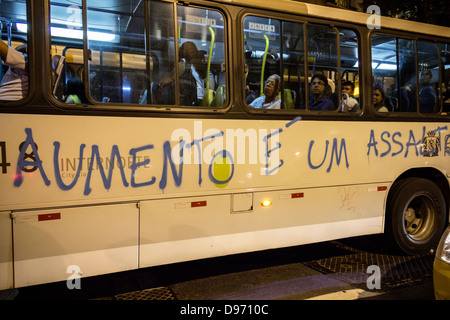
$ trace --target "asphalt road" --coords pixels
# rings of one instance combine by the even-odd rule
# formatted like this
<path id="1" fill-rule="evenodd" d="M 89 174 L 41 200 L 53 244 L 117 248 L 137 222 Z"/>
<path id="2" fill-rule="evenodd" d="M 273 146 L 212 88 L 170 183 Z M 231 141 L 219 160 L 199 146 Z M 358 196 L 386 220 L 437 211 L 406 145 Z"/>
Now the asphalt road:
<path id="1" fill-rule="evenodd" d="M 68 290 L 65 282 L 36 286 L 3 292 L 3 299 L 26 300 L 45 299 L 54 300 L 137 300 L 220 301 L 262 301 L 339 300 L 434 300 L 432 281 L 432 271 L 433 255 L 417 256 L 407 256 L 387 247 L 379 235 L 375 235 L 280 249 L 186 262 L 90 278 L 81 279 L 81 290 Z"/>
<path id="2" fill-rule="evenodd" d="M 176 298 L 180 300 L 376 300 L 434 300 L 432 282 L 432 270 L 433 254 L 413 257 L 404 255 L 385 247 L 379 236 L 370 236 L 322 243 L 318 244 L 253 253 L 226 258 L 216 261 L 223 268 L 231 268 L 228 272 L 175 283 L 169 286 Z M 206 263 L 203 268 L 215 268 L 215 260 L 213 265 Z"/>

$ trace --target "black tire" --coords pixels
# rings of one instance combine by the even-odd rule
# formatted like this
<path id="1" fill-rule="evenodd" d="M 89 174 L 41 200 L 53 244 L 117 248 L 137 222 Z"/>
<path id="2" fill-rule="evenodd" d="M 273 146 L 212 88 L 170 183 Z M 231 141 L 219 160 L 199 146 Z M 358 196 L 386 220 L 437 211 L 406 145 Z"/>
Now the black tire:
<path id="1" fill-rule="evenodd" d="M 433 182 L 429 180 L 421 178 L 407 178 L 394 185 L 387 204 L 387 211 L 386 230 L 390 237 L 402 252 L 411 255 L 419 255 L 427 253 L 432 249 L 436 248 L 446 223 L 446 207 L 443 195 L 438 186 Z"/>

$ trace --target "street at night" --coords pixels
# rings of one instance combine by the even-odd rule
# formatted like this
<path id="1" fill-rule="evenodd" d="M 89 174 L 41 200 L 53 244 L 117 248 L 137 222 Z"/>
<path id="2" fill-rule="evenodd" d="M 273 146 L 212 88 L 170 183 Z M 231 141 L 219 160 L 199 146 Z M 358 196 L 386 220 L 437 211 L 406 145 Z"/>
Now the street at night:
<path id="1" fill-rule="evenodd" d="M 408 256 L 386 247 L 381 235 L 373 235 L 307 245 L 200 260 L 142 269 L 91 278 L 81 278 L 81 289 L 68 290 L 66 282 L 17 289 L 15 300 L 29 299 L 134 300 L 309 300 L 434 300 L 432 281 L 432 266 L 434 257 L 432 253 L 422 256 Z"/>

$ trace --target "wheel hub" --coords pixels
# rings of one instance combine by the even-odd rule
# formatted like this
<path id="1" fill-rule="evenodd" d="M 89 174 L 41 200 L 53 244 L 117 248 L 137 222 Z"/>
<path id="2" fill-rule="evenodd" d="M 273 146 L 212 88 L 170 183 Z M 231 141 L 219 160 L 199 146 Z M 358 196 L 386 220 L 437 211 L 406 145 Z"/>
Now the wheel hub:
<path id="1" fill-rule="evenodd" d="M 433 225 L 433 216 L 434 212 L 432 203 L 428 197 L 423 195 L 415 198 L 411 200 L 406 209 L 404 213 L 404 219 L 405 229 L 408 235 L 414 240 L 419 241 L 424 239 L 428 236 L 432 229 Z"/>

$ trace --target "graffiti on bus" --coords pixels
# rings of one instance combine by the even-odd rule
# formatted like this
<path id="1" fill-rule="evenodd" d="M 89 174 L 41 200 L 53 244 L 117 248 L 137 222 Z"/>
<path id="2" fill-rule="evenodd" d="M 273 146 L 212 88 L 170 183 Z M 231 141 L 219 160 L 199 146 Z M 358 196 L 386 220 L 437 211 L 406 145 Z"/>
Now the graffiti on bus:
<path id="1" fill-rule="evenodd" d="M 230 182 L 235 174 L 236 164 L 241 164 L 242 160 L 235 162 L 235 156 L 227 146 L 223 147 L 224 136 L 235 137 L 237 133 L 249 136 L 249 131 L 221 131 L 217 129 L 209 129 L 199 134 L 194 134 L 193 140 L 188 130 L 177 131 L 169 140 L 164 141 L 162 145 L 163 160 L 161 173 L 158 177 L 152 176 L 145 181 L 137 181 L 137 170 L 151 169 L 150 162 L 156 160 L 154 156 L 150 157 L 149 153 L 155 148 L 154 144 L 148 144 L 130 149 L 125 157 L 121 153 L 118 145 L 113 145 L 109 157 L 102 155 L 98 145 L 92 145 L 88 158 L 85 144 L 80 144 L 77 157 L 71 160 L 60 158 L 61 141 L 53 141 L 53 158 L 52 165 L 56 184 L 59 189 L 66 191 L 73 189 L 79 182 L 80 177 L 84 178 L 84 186 L 83 195 L 88 196 L 92 191 L 91 180 L 93 173 L 98 171 L 105 189 L 109 190 L 113 182 L 113 172 L 119 171 L 123 187 L 139 188 L 156 185 L 163 191 L 171 178 L 176 187 L 182 186 L 184 165 L 193 163 L 198 165 L 198 184 L 201 188 L 203 181 L 203 165 L 208 166 L 208 180 L 219 187 L 224 187 Z M 444 135 L 447 130 L 447 126 L 430 129 L 424 126 L 418 135 L 411 129 L 406 135 L 405 132 L 369 129 L 366 157 L 382 159 L 387 156 L 406 158 L 410 156 L 437 157 L 442 149 L 445 156 L 450 155 L 450 134 Z M 327 173 L 331 172 L 334 166 L 339 167 L 342 163 L 348 170 L 351 165 L 348 152 L 348 143 L 346 138 L 333 138 L 320 141 L 309 140 L 306 158 L 308 166 L 311 170 L 323 170 Z M 48 177 L 47 171 L 51 165 L 44 163 L 39 155 L 38 146 L 31 128 L 25 128 L 26 140 L 20 144 L 18 158 L 13 181 L 14 187 L 20 187 L 24 182 L 24 174 L 38 170 L 45 185 L 50 187 L 51 181 Z M 260 174 L 266 176 L 277 174 L 286 162 L 280 158 L 280 151 L 283 147 L 281 136 L 289 132 L 290 128 L 302 119 L 298 117 L 288 122 L 281 128 L 261 131 L 260 143 L 263 148 Z M 2 173 L 6 173 L 11 164 L 6 159 L 6 142 L 0 140 Z M 215 165 L 219 157 L 228 166 L 224 176 L 215 172 Z M 210 142 L 208 146 L 202 146 L 202 142 Z M 198 161 L 191 162 L 191 156 Z M 253 159 L 251 164 L 259 164 Z M 207 158 L 203 153 L 210 154 Z"/>
<path id="2" fill-rule="evenodd" d="M 394 157 L 403 155 L 404 158 L 408 158 L 411 147 L 416 156 L 422 156 L 429 157 L 438 156 L 440 150 L 444 149 L 444 155 L 450 155 L 449 143 L 450 141 L 450 135 L 446 135 L 444 139 L 442 139 L 441 134 L 442 131 L 447 131 L 447 126 L 441 127 L 431 130 L 427 130 L 426 126 L 423 126 L 421 134 L 418 136 L 414 134 L 413 130 L 409 130 L 407 142 L 401 141 L 402 134 L 399 130 L 394 132 L 384 131 L 377 135 L 373 129 L 370 132 L 369 142 L 367 145 L 367 156 L 374 155 L 381 158 L 390 155 Z M 440 142 L 444 141 L 444 147 L 443 149 Z M 377 146 L 380 142 L 383 146 Z"/>
<path id="3" fill-rule="evenodd" d="M 105 190 L 111 189 L 113 170 L 119 170 L 123 186 L 135 188 L 149 186 L 155 184 L 157 180 L 155 176 L 144 182 L 136 182 L 136 171 L 142 167 L 148 168 L 151 160 L 149 156 L 145 156 L 140 153 L 154 149 L 154 145 L 150 144 L 130 149 L 128 158 L 130 173 L 128 178 L 126 174 L 125 158 L 121 156 L 119 146 L 113 144 L 109 158 L 102 158 L 98 145 L 92 145 L 90 157 L 85 157 L 86 144 L 80 144 L 79 151 L 78 164 L 72 166 L 77 172 L 69 174 L 62 174 L 61 170 L 64 165 L 59 156 L 61 141 L 54 141 L 53 166 L 56 184 L 62 190 L 67 191 L 73 189 L 81 176 L 85 177 L 84 190 L 83 194 L 87 196 L 92 192 L 91 179 L 95 164 L 100 174 Z M 162 191 L 166 188 L 170 170 L 175 186 L 181 186 L 183 174 L 183 158 L 185 151 L 196 148 L 200 154 L 202 150 L 201 143 L 222 137 L 225 133 L 216 129 L 216 132 L 187 142 L 182 139 L 176 142 L 176 147 L 168 140 L 163 143 L 163 166 L 158 185 Z M 24 183 L 24 177 L 23 172 L 29 172 L 38 170 L 45 185 L 49 187 L 51 183 L 39 154 L 37 145 L 31 128 L 25 128 L 26 139 L 21 145 L 13 185 L 18 188 Z M 208 165 L 209 166 L 208 175 L 210 181 L 216 185 L 227 184 L 233 177 L 235 164 L 232 153 L 224 149 L 215 153 Z M 278 158 L 280 147 L 279 136 L 283 129 L 275 129 L 261 137 L 264 145 L 264 167 L 260 169 L 262 175 L 274 175 L 283 164 L 283 160 Z M 229 176 L 222 178 L 216 177 L 213 171 L 214 162 L 219 156 L 228 161 L 226 162 L 231 168 Z M 203 181 L 202 174 L 202 163 L 200 160 L 198 171 L 198 184 L 201 185 Z M 300 118 L 296 118 L 285 125 L 287 129 Z M 86 161 L 87 173 L 82 174 L 83 165 Z M 68 184 L 63 181 L 68 178 L 73 179 Z M 178 155 L 174 156 L 174 149 L 178 149 Z M 179 161 L 174 160 L 178 156 Z"/>

